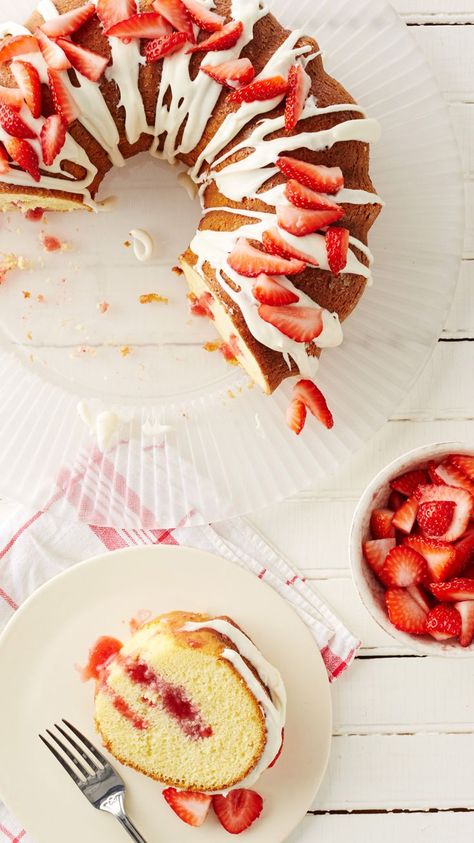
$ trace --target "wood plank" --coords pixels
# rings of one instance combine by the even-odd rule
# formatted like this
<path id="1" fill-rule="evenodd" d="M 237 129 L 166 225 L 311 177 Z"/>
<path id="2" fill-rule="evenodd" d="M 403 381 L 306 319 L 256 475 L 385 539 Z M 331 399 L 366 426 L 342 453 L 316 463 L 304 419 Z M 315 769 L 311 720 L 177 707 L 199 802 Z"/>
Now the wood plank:
<path id="1" fill-rule="evenodd" d="M 377 814 L 307 815 L 294 833 L 288 837 L 286 843 L 338 843 L 344 841 L 351 843 L 364 843 L 381 840 L 385 843 L 419 843 L 423 841 L 435 843 L 457 843 L 468 840 L 472 837 L 473 821 L 473 814 L 461 812 L 430 813 L 421 812 L 417 813 L 389 814 L 385 813 Z"/>
<path id="2" fill-rule="evenodd" d="M 463 255 L 464 259 L 474 260 L 474 180 L 468 179 L 465 183 L 466 207 L 466 220 L 465 237 Z"/>
<path id="3" fill-rule="evenodd" d="M 456 291 L 446 324 L 441 336 L 444 338 L 450 337 L 454 338 L 467 337 L 474 337 L 474 261 L 462 261 L 459 279 Z M 473 127 L 473 138 L 474 136 L 474 125 Z"/>
<path id="4" fill-rule="evenodd" d="M 442 14 L 452 18 L 457 15 L 468 14 L 473 12 L 472 3 L 468 0 L 390 0 L 391 5 L 402 15 L 424 14 L 425 15 Z"/>
<path id="5" fill-rule="evenodd" d="M 461 156 L 464 174 L 466 178 L 474 178 L 474 146 L 473 142 L 474 132 L 474 103 L 449 103 L 449 111 L 458 143 Z"/>
<path id="6" fill-rule="evenodd" d="M 472 418 L 474 414 L 474 353 L 473 344 L 469 342 L 455 342 L 453 343 L 438 343 L 424 370 L 406 397 L 390 418 L 395 419 Z M 462 390 L 458 378 L 453 376 L 454 372 L 463 373 Z"/>
<path id="7" fill-rule="evenodd" d="M 410 28 L 410 33 L 424 53 L 443 92 L 449 101 L 474 102 L 474 87 L 472 83 L 474 76 L 474 28 L 470 26 L 414 26 Z"/>

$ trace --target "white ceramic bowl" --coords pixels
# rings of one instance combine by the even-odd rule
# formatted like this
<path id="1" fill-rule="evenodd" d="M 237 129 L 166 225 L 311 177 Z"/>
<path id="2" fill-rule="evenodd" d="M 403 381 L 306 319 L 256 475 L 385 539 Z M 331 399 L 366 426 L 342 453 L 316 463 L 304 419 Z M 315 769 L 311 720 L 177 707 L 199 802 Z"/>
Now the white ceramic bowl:
<path id="1" fill-rule="evenodd" d="M 398 630 L 390 623 L 386 611 L 384 597 L 384 589 L 365 561 L 362 551 L 362 543 L 369 538 L 369 523 L 372 510 L 386 505 L 390 492 L 390 480 L 410 470 L 425 466 L 431 459 L 440 460 L 451 453 L 474 454 L 474 442 L 470 445 L 454 442 L 437 443 L 420 447 L 406 453 L 393 461 L 378 473 L 369 484 L 362 495 L 355 511 L 352 523 L 350 537 L 350 556 L 353 579 L 362 602 L 379 626 L 402 645 L 426 655 L 466 657 L 474 655 L 474 642 L 469 648 L 464 648 L 454 639 L 443 642 L 438 642 L 428 635 L 424 636 L 412 635 Z"/>

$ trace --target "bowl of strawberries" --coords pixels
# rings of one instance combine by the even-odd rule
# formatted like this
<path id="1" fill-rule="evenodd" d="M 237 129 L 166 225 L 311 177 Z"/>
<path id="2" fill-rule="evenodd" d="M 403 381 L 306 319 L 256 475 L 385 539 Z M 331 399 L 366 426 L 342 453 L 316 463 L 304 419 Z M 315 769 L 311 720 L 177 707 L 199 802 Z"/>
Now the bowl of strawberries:
<path id="1" fill-rule="evenodd" d="M 405 646 L 430 655 L 474 655 L 474 445 L 447 442 L 418 448 L 398 458 L 381 471 L 366 488 L 356 508 L 351 529 L 350 550 L 353 578 L 362 601 L 377 623 L 389 634 Z"/>

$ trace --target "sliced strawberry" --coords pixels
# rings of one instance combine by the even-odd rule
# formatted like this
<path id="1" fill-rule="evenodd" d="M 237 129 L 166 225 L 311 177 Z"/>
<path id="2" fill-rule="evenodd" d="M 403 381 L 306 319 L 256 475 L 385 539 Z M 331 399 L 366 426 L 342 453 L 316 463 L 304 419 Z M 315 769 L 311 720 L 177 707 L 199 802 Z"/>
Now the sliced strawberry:
<path id="1" fill-rule="evenodd" d="M 14 137 L 4 142 L 6 150 L 15 163 L 24 170 L 29 173 L 36 182 L 40 181 L 39 161 L 35 150 L 26 140 Z"/>
<path id="2" fill-rule="evenodd" d="M 430 580 L 438 582 L 449 578 L 455 576 L 458 571 L 455 548 L 449 543 L 426 538 L 419 536 L 408 536 L 403 539 L 403 544 L 407 545 L 423 556 L 428 564 Z"/>
<path id="3" fill-rule="evenodd" d="M 455 603 L 455 609 L 458 611 L 461 618 L 461 631 L 459 635 L 459 641 L 462 647 L 469 647 L 474 638 L 474 601 L 469 600 Z"/>
<path id="4" fill-rule="evenodd" d="M 10 165 L 8 157 L 2 145 L 0 143 L 0 174 L 3 175 L 7 174 L 11 170 Z"/>
<path id="5" fill-rule="evenodd" d="M 173 32 L 173 33 L 148 41 L 145 48 L 145 52 L 147 63 L 152 63 L 168 55 L 181 49 L 188 39 L 186 34 L 182 32 Z"/>
<path id="6" fill-rule="evenodd" d="M 234 88 L 240 85 L 246 85 L 254 78 L 255 72 L 253 65 L 248 58 L 241 58 L 232 60 L 216 65 L 201 65 L 201 71 L 205 73 L 220 84 Z"/>
<path id="7" fill-rule="evenodd" d="M 230 49 L 236 45 L 243 32 L 243 24 L 239 21 L 231 21 L 209 37 L 188 49 L 187 53 L 200 52 L 221 51 Z"/>
<path id="8" fill-rule="evenodd" d="M 16 56 L 39 51 L 39 46 L 36 37 L 32 35 L 18 35 L 3 39 L 0 43 L 0 63 L 8 61 Z"/>
<path id="9" fill-rule="evenodd" d="M 315 258 L 298 250 L 288 243 L 283 237 L 279 228 L 276 226 L 263 232 L 262 241 L 265 249 L 268 253 L 289 259 L 295 259 L 316 266 L 318 265 Z"/>
<path id="10" fill-rule="evenodd" d="M 290 67 L 288 75 L 288 88 L 285 109 L 285 125 L 286 131 L 290 132 L 294 130 L 300 118 L 311 87 L 311 79 L 301 64 L 295 64 Z"/>
<path id="11" fill-rule="evenodd" d="M 238 362 L 237 359 L 238 355 L 241 353 L 240 350 L 237 337 L 235 334 L 231 334 L 227 342 L 223 342 L 218 349 L 226 361 L 234 364 Z"/>
<path id="12" fill-rule="evenodd" d="M 287 80 L 281 76 L 274 76 L 274 77 L 263 79 L 258 79 L 243 87 L 231 93 L 227 98 L 229 102 L 240 104 L 244 102 L 249 103 L 256 101 L 263 101 L 276 98 L 280 96 L 284 96 L 287 90 Z"/>
<path id="13" fill-rule="evenodd" d="M 419 584 L 424 581 L 428 573 L 427 564 L 424 558 L 418 553 L 408 546 L 400 545 L 393 548 L 389 553 L 384 564 L 381 576 L 382 580 L 389 586 L 406 587 Z"/>
<path id="14" fill-rule="evenodd" d="M 438 474 L 437 471 L 437 465 L 434 461 L 430 461 L 427 466 L 427 470 L 431 483 L 438 485 L 442 485 L 445 483 Z"/>
<path id="15" fill-rule="evenodd" d="M 35 119 L 40 117 L 42 108 L 42 104 L 41 81 L 38 72 L 34 66 L 28 62 L 16 60 L 11 63 L 10 68 L 25 101 L 32 114 Z"/>
<path id="16" fill-rule="evenodd" d="M 431 605 L 428 599 L 428 595 L 422 586 L 414 584 L 415 585 L 408 586 L 407 591 L 413 598 L 421 607 L 424 611 L 429 612 Z"/>
<path id="17" fill-rule="evenodd" d="M 66 55 L 59 45 L 40 30 L 40 29 L 36 29 L 36 36 L 44 59 L 48 67 L 49 68 L 55 71 L 61 71 L 70 69 L 71 65 Z"/>
<path id="18" fill-rule="evenodd" d="M 211 308 L 213 298 L 211 294 L 205 291 L 199 298 L 193 293 L 189 293 L 187 297 L 190 302 L 190 309 L 192 314 L 196 316 L 209 318 L 214 321 L 214 315 Z"/>
<path id="19" fill-rule="evenodd" d="M 462 571 L 468 564 L 474 556 L 474 527 L 473 529 L 468 530 L 460 540 L 456 542 L 455 547 L 456 553 L 456 557 L 459 567 L 459 571 Z"/>
<path id="20" fill-rule="evenodd" d="M 80 116 L 80 110 L 76 102 L 66 85 L 60 72 L 50 69 L 49 68 L 48 73 L 49 84 L 54 107 L 56 112 L 68 126 Z"/>
<path id="21" fill-rule="evenodd" d="M 163 795 L 168 804 L 181 820 L 194 827 L 199 827 L 204 823 L 211 805 L 212 797 L 203 793 L 195 792 L 178 791 L 174 788 L 170 787 L 163 790 Z"/>
<path id="22" fill-rule="evenodd" d="M 343 209 L 325 194 L 318 193 L 300 184 L 295 179 L 290 179 L 285 186 L 285 196 L 294 206 L 311 210 L 327 210 L 338 211 L 341 217 L 344 213 Z"/>
<path id="23" fill-rule="evenodd" d="M 456 505 L 452 521 L 448 529 L 440 538 L 446 541 L 454 541 L 462 536 L 466 529 L 474 510 L 474 498 L 466 489 L 447 485 L 421 485 L 415 490 L 415 495 L 420 503 L 435 501 L 453 501 Z"/>
<path id="24" fill-rule="evenodd" d="M 331 429 L 334 424 L 333 417 L 328 407 L 325 397 L 316 385 L 311 381 L 307 379 L 303 379 L 296 384 L 293 390 L 293 399 L 303 402 L 312 415 L 320 421 L 326 429 Z"/>
<path id="25" fill-rule="evenodd" d="M 20 110 L 23 105 L 24 99 L 22 91 L 18 88 L 0 86 L 0 104 L 4 104 L 16 110 Z M 18 64 L 16 62 L 12 64 Z"/>
<path id="26" fill-rule="evenodd" d="M 330 270 L 335 274 L 338 274 L 344 270 L 347 264 L 347 260 L 349 245 L 349 230 L 339 227 L 330 227 L 326 233 L 325 237 L 327 257 Z"/>
<path id="27" fill-rule="evenodd" d="M 108 636 L 102 636 L 94 644 L 89 653 L 88 663 L 81 672 L 81 677 L 84 682 L 90 679 L 98 680 L 104 669 L 108 664 L 118 653 L 122 648 L 122 644 L 118 639 Z"/>
<path id="28" fill-rule="evenodd" d="M 287 156 L 282 156 L 276 160 L 276 164 L 283 173 L 290 179 L 294 179 L 301 184 L 317 192 L 329 194 L 335 194 L 344 187 L 344 181 L 342 171 L 339 167 L 328 167 L 324 165 L 316 165 Z"/>
<path id="29" fill-rule="evenodd" d="M 41 141 L 43 161 L 46 166 L 51 166 L 54 162 L 57 156 L 63 147 L 66 139 L 66 126 L 59 114 L 53 114 L 46 119 L 41 130 L 40 140 Z"/>
<path id="30" fill-rule="evenodd" d="M 376 509 L 372 511 L 370 521 L 370 527 L 373 538 L 378 539 L 395 537 L 395 529 L 392 523 L 393 515 L 394 513 L 388 509 Z"/>
<path id="31" fill-rule="evenodd" d="M 407 534 L 411 532 L 416 518 L 418 507 L 418 502 L 413 498 L 407 498 L 395 513 L 393 517 L 393 524 L 395 528 Z"/>
<path id="32" fill-rule="evenodd" d="M 369 540 L 363 543 L 363 551 L 365 559 L 376 575 L 380 578 L 387 555 L 395 546 L 395 538 L 387 538 L 389 539 Z"/>
<path id="33" fill-rule="evenodd" d="M 186 7 L 181 0 L 154 0 L 153 5 L 154 10 L 162 15 L 177 31 L 186 33 L 189 41 L 194 45 L 195 39 L 194 32 L 191 18 Z"/>
<path id="34" fill-rule="evenodd" d="M 288 408 L 286 416 L 286 420 L 289 427 L 296 435 L 299 435 L 303 429 L 305 424 L 307 413 L 306 407 L 303 402 L 296 400 L 292 400 Z"/>
<path id="35" fill-rule="evenodd" d="M 127 19 L 137 12 L 136 0 L 98 0 L 97 5 L 97 14 L 105 31 L 120 21 Z"/>
<path id="36" fill-rule="evenodd" d="M 274 278 L 268 275 L 262 274 L 256 277 L 253 289 L 253 294 L 256 300 L 262 304 L 277 306 L 287 305 L 295 303 L 299 301 L 299 297 L 293 292 L 285 287 Z"/>
<path id="37" fill-rule="evenodd" d="M 395 490 L 408 497 L 412 496 L 419 485 L 427 483 L 427 476 L 425 471 L 420 469 L 421 470 L 416 470 L 410 471 L 390 481 L 390 487 Z"/>
<path id="38" fill-rule="evenodd" d="M 438 465 L 436 468 L 436 473 L 443 483 L 448 485 L 466 489 L 471 495 L 474 495 L 474 482 L 461 470 L 455 465 L 446 460 Z"/>
<path id="39" fill-rule="evenodd" d="M 474 482 L 474 456 L 457 454 L 453 454 L 448 457 L 448 460 L 468 477 Z"/>
<path id="40" fill-rule="evenodd" d="M 474 600 L 474 579 L 464 578 L 458 577 L 446 582 L 434 583 L 430 584 L 430 589 L 436 599 L 443 602 L 445 601 L 452 602 L 468 600 Z"/>
<path id="41" fill-rule="evenodd" d="M 305 263 L 299 260 L 285 259 L 266 253 L 254 247 L 244 238 L 239 238 L 231 253 L 228 258 L 228 263 L 237 273 L 247 277 L 256 277 L 262 273 L 273 275 L 294 275 L 300 273 L 305 267 Z"/>
<path id="42" fill-rule="evenodd" d="M 106 31 L 106 35 L 125 39 L 132 38 L 155 38 L 170 34 L 170 27 L 161 14 L 157 12 L 150 12 L 148 13 L 138 13 L 125 20 L 116 23 Z"/>
<path id="43" fill-rule="evenodd" d="M 35 133 L 24 121 L 15 109 L 8 105 L 0 102 L 0 125 L 6 133 L 16 138 L 27 139 L 33 139 L 36 137 Z"/>
<path id="44" fill-rule="evenodd" d="M 286 231 L 298 237 L 302 237 L 315 232 L 337 220 L 345 213 L 342 210 L 337 208 L 330 210 L 308 210 L 296 207 L 292 205 L 278 205 L 276 209 L 278 225 Z"/>
<path id="45" fill-rule="evenodd" d="M 183 0 L 183 3 L 186 8 L 191 19 L 201 30 L 212 33 L 220 30 L 224 26 L 225 20 L 223 17 L 208 9 L 198 0 Z"/>
<path id="46" fill-rule="evenodd" d="M 398 492 L 393 489 L 390 494 L 387 505 L 388 508 L 394 511 L 398 510 L 402 505 L 405 501 L 405 496 Z"/>
<path id="47" fill-rule="evenodd" d="M 446 533 L 453 519 L 456 504 L 452 501 L 443 501 L 437 501 L 427 502 L 420 504 L 417 515 L 417 521 L 424 535 L 431 537 L 438 538 Z"/>
<path id="48" fill-rule="evenodd" d="M 397 587 L 388 589 L 385 595 L 385 600 L 390 621 L 397 629 L 413 634 L 426 634 L 426 622 L 428 614 L 422 606 L 411 595 L 406 589 Z"/>
<path id="49" fill-rule="evenodd" d="M 460 635 L 461 631 L 461 617 L 458 611 L 452 606 L 440 604 L 432 608 L 428 614 L 426 621 L 426 631 L 438 641 L 443 641 Z"/>
<path id="50" fill-rule="evenodd" d="M 269 305 L 260 305 L 258 311 L 261 318 L 266 322 L 271 324 L 288 337 L 297 342 L 304 343 L 309 343 L 320 335 L 323 328 L 322 309 L 316 308 L 295 306 L 273 307 Z"/>
<path id="51" fill-rule="evenodd" d="M 41 30 L 49 37 L 56 38 L 63 36 L 67 36 L 78 31 L 96 12 L 95 4 L 90 2 L 63 14 L 54 17 L 44 22 L 41 26 Z"/>
<path id="52" fill-rule="evenodd" d="M 236 834 L 240 833 L 249 828 L 252 824 L 261 814 L 263 807 L 263 800 L 261 796 L 254 791 L 246 789 L 231 790 L 227 796 L 217 795 L 213 796 L 213 808 L 221 824 L 229 833 Z"/>
<path id="53" fill-rule="evenodd" d="M 108 59 L 92 51 L 65 39 L 60 38 L 57 42 L 63 50 L 74 69 L 91 81 L 97 82 L 102 76 L 108 64 Z"/>

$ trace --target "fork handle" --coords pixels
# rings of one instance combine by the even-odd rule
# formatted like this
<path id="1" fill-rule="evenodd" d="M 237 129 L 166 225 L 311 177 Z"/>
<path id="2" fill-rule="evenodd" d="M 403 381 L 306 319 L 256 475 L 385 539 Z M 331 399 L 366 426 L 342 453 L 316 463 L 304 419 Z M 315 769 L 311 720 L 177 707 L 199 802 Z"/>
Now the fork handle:
<path id="1" fill-rule="evenodd" d="M 125 814 L 121 815 L 116 815 L 116 819 L 118 820 L 128 833 L 131 838 L 137 843 L 147 843 L 145 840 L 131 821 Z"/>

